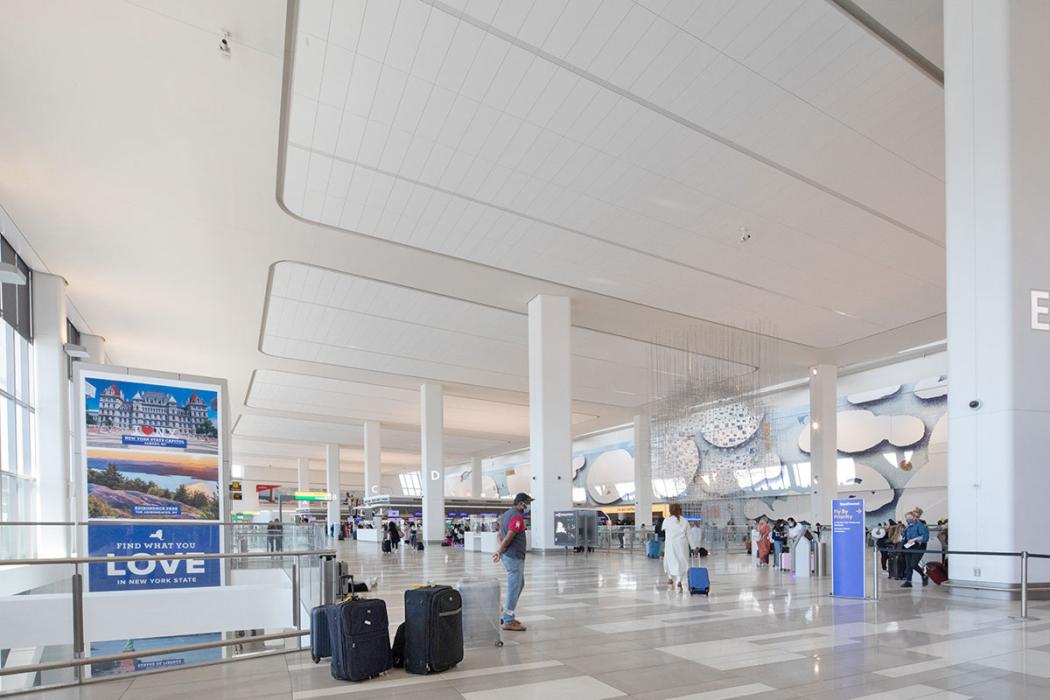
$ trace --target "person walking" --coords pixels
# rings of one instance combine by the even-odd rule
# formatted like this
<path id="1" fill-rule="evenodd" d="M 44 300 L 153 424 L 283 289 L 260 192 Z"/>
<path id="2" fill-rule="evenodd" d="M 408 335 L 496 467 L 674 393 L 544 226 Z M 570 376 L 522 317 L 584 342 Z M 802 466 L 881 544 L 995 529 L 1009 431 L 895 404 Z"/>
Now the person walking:
<path id="1" fill-rule="evenodd" d="M 786 541 L 786 525 L 784 519 L 778 519 L 773 524 L 770 535 L 773 548 L 774 561 L 773 568 L 780 568 L 781 564 L 781 557 L 784 545 Z"/>
<path id="2" fill-rule="evenodd" d="M 912 572 L 918 572 L 924 587 L 928 585 L 929 579 L 925 572 L 920 565 L 921 561 L 925 554 L 929 537 L 929 530 L 925 522 L 921 520 L 922 509 L 917 508 L 906 514 L 906 526 L 902 537 L 903 541 L 902 547 L 907 550 L 906 557 L 905 581 L 901 588 L 912 588 Z"/>
<path id="3" fill-rule="evenodd" d="M 768 565 L 771 542 L 770 536 L 772 530 L 766 517 L 762 516 L 759 520 L 757 528 L 758 538 L 757 546 L 760 565 Z"/>
<path id="4" fill-rule="evenodd" d="M 391 543 L 391 550 L 398 550 L 401 537 L 401 533 L 395 520 L 391 519 L 388 523 L 389 538 Z"/>
<path id="5" fill-rule="evenodd" d="M 493 556 L 493 562 L 502 562 L 507 574 L 507 590 L 501 618 L 501 626 L 504 631 L 525 631 L 527 627 L 515 619 L 515 608 L 525 585 L 525 559 L 527 547 L 526 523 L 525 518 L 534 499 L 525 492 L 516 494 L 511 508 L 504 512 L 499 519 L 499 528 L 500 544 Z"/>
<path id="6" fill-rule="evenodd" d="M 665 545 L 664 568 L 668 578 L 668 584 L 673 585 L 680 589 L 684 589 L 682 579 L 686 576 L 689 566 L 689 548 L 687 534 L 687 523 L 682 516 L 682 507 L 680 503 L 672 503 L 669 509 L 670 515 L 663 523 L 663 531 L 665 535 Z"/>

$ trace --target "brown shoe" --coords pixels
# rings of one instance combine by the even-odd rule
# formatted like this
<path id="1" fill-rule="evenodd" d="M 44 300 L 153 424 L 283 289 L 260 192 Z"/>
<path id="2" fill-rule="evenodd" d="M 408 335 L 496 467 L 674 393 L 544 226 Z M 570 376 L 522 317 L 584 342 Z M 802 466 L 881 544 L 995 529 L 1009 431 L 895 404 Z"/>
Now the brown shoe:
<path id="1" fill-rule="evenodd" d="M 501 628 L 506 631 L 526 631 L 527 627 L 520 622 L 516 620 L 506 623 L 502 623 Z"/>

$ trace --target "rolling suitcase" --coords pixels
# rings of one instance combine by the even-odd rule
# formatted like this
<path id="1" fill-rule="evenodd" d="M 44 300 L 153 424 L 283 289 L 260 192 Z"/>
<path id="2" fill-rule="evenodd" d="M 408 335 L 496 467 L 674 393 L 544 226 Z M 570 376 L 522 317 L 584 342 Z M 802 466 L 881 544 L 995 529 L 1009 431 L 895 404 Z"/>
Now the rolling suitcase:
<path id="1" fill-rule="evenodd" d="M 492 646 L 503 646 L 500 617 L 501 610 L 500 597 L 500 582 L 495 579 L 460 579 L 454 588 L 459 591 L 462 601 L 462 616 L 463 642 L 465 648 Z"/>
<path id="2" fill-rule="evenodd" d="M 780 557 L 779 565 L 782 570 L 788 571 L 792 570 L 793 566 L 793 558 L 791 552 L 783 552 Z"/>
<path id="3" fill-rule="evenodd" d="M 331 674 L 336 680 L 362 681 L 380 675 L 392 667 L 389 625 L 385 600 L 377 599 L 351 599 L 330 607 L 331 645 Z"/>
<path id="4" fill-rule="evenodd" d="M 459 592 L 448 586 L 429 585 L 405 591 L 404 667 L 408 673 L 423 674 L 440 672 L 453 667 L 463 660 L 462 598 Z"/>
<path id="5" fill-rule="evenodd" d="M 657 540 L 653 540 L 646 543 L 646 547 L 647 557 L 653 559 L 660 559 L 660 544 Z"/>
<path id="6" fill-rule="evenodd" d="M 940 585 L 944 583 L 948 578 L 947 570 L 944 564 L 940 562 L 933 561 L 926 564 L 925 568 L 926 574 L 935 584 Z"/>
<path id="7" fill-rule="evenodd" d="M 390 540 L 383 540 L 381 547 L 383 553 L 389 553 L 392 551 L 391 544 Z"/>
<path id="8" fill-rule="evenodd" d="M 330 617 L 331 613 L 330 609 L 336 607 L 332 605 L 321 605 L 311 609 L 310 616 L 311 623 L 310 628 L 310 644 L 312 661 L 316 664 L 322 659 L 331 657 Z"/>
<path id="9" fill-rule="evenodd" d="M 691 595 L 699 593 L 709 595 L 710 585 L 709 576 L 707 568 L 701 567 L 690 567 L 687 573 L 688 588 Z"/>

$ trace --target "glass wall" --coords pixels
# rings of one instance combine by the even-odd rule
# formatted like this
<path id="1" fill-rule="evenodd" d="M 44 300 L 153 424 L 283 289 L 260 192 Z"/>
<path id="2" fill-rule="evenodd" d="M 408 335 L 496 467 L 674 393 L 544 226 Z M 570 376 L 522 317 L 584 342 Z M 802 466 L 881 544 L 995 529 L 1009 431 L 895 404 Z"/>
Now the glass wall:
<path id="1" fill-rule="evenodd" d="M 33 454 L 32 436 L 34 432 L 35 413 L 31 379 L 32 375 L 33 351 L 32 344 L 4 319 L 0 323 L 0 356 L 3 360 L 0 370 L 0 521 L 36 521 L 37 476 Z M 2 528 L 3 541 L 0 545 L 5 558 L 33 557 L 35 550 L 32 527 Z"/>

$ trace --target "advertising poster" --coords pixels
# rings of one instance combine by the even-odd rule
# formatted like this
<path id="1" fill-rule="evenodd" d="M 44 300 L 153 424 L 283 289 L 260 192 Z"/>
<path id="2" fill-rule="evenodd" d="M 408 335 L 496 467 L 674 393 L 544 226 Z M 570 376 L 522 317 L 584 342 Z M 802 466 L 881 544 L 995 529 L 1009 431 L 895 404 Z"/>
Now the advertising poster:
<path id="1" fill-rule="evenodd" d="M 220 553 L 221 536 L 218 523 L 223 517 L 222 463 L 223 457 L 222 382 L 188 381 L 85 368 L 79 371 L 82 393 L 80 436 L 81 458 L 86 485 L 87 549 L 92 556 L 127 556 L 166 553 Z M 173 560 L 150 562 L 118 562 L 90 567 L 88 582 L 90 591 L 117 591 L 196 587 L 221 585 L 221 566 L 218 560 Z M 166 521 L 199 521 L 201 525 L 165 525 Z M 139 526 L 127 521 L 150 521 Z"/>
<path id="2" fill-rule="evenodd" d="M 90 557 L 154 556 L 160 554 L 218 553 L 220 549 L 219 527 L 213 525 L 151 524 L 94 525 L 89 527 L 90 537 Z M 89 565 L 88 585 L 91 591 L 121 591 L 203 587 L 220 585 L 221 560 L 215 559 L 188 559 L 152 560 L 138 562 L 115 562 Z"/>
<path id="3" fill-rule="evenodd" d="M 865 598 L 865 512 L 863 499 L 832 500 L 832 556 L 833 596 Z"/>
<path id="4" fill-rule="evenodd" d="M 91 664 L 91 677 L 114 676 L 129 673 L 217 661 L 222 660 L 222 648 L 211 648 L 180 652 L 176 654 L 150 656 L 120 661 Z M 92 642 L 90 648 L 90 656 L 106 656 L 130 652 L 164 648 L 182 645 L 216 641 L 220 641 L 223 636 L 219 633 L 207 633 L 194 635 Z"/>

